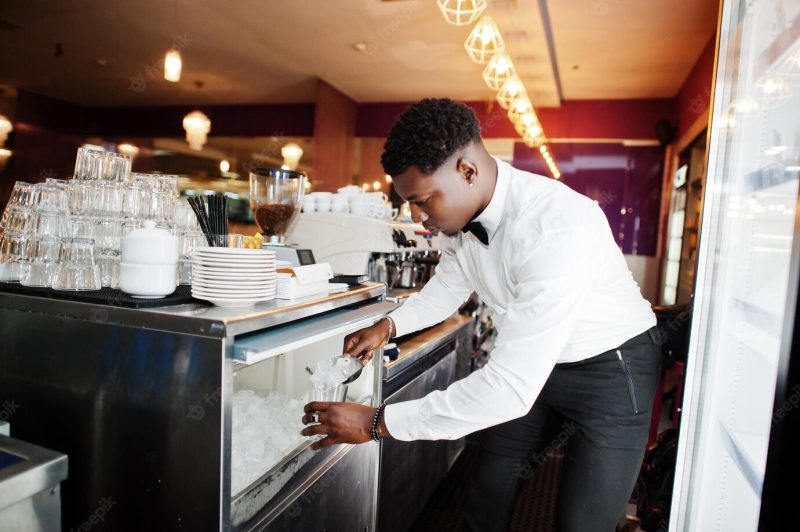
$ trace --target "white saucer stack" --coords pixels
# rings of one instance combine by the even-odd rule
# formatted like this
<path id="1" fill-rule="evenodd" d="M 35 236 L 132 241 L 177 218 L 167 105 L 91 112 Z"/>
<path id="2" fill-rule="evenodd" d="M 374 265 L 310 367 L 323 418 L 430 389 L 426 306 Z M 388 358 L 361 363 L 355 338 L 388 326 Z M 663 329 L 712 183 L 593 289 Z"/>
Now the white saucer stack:
<path id="1" fill-rule="evenodd" d="M 221 307 L 239 308 L 252 306 L 259 302 L 274 299 L 276 294 L 276 267 L 275 252 L 271 250 L 221 247 L 196 248 L 192 261 L 192 297 L 205 300 Z"/>

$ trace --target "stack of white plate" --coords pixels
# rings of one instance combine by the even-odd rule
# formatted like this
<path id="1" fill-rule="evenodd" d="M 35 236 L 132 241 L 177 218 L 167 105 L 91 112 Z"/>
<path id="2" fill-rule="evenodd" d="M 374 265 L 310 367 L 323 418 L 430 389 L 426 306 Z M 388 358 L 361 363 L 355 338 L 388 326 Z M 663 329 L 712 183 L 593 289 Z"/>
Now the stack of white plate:
<path id="1" fill-rule="evenodd" d="M 276 267 L 275 252 L 271 250 L 238 248 L 208 247 L 195 250 L 192 262 L 192 297 L 212 302 L 216 306 L 237 308 L 254 306 L 258 302 L 274 299 L 276 294 Z"/>

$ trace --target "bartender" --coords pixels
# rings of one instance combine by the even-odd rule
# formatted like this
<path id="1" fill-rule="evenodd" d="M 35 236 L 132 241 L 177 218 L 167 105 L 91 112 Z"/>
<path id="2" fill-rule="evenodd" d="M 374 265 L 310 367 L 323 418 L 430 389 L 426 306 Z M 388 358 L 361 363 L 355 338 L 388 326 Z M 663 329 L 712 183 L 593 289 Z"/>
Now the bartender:
<path id="1" fill-rule="evenodd" d="M 479 458 L 471 480 L 466 525 L 472 531 L 506 531 L 522 483 L 553 441 L 567 441 L 557 507 L 557 522 L 560 532 L 611 532 L 623 514 L 642 463 L 651 417 L 651 407 L 659 373 L 659 348 L 654 315 L 631 274 L 602 211 L 595 202 L 558 181 L 519 170 L 489 154 L 481 140 L 479 121 L 468 106 L 446 99 L 425 99 L 409 107 L 393 126 L 380 159 L 401 197 L 410 203 L 413 220 L 435 234 L 442 234 L 443 255 L 432 279 L 386 319 L 345 337 L 345 354 L 366 360 L 390 339 L 437 324 L 453 314 L 474 290 L 493 311 L 498 335 L 488 363 L 465 378 L 420 399 L 375 408 L 349 403 L 311 402 L 305 408 L 303 435 L 328 435 L 313 445 L 315 449 L 338 443 L 359 443 L 391 437 L 403 441 L 454 439 L 482 430 Z"/>

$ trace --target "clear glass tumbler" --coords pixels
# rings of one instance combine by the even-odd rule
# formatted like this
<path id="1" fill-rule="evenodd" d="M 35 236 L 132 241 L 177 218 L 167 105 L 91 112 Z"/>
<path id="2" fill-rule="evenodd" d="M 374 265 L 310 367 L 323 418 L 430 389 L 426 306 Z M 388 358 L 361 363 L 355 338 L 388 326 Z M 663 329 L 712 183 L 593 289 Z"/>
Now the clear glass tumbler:
<path id="1" fill-rule="evenodd" d="M 57 211 L 36 211 L 31 214 L 30 221 L 30 227 L 29 234 L 33 237 L 49 237 L 60 238 L 68 236 L 67 218 L 64 214 Z"/>
<path id="2" fill-rule="evenodd" d="M 100 217 L 95 220 L 95 226 L 94 235 L 96 252 L 101 255 L 106 256 L 117 256 L 121 253 L 122 223 L 120 219 L 108 217 Z"/>
<path id="3" fill-rule="evenodd" d="M 105 156 L 103 179 L 113 182 L 120 182 L 127 181 L 131 172 L 132 161 L 130 157 L 120 154 L 109 152 L 107 152 Z"/>
<path id="4" fill-rule="evenodd" d="M 97 231 L 96 226 L 98 218 L 93 216 L 72 216 L 69 225 L 69 236 L 73 238 L 95 240 Z"/>
<path id="5" fill-rule="evenodd" d="M 122 201 L 122 213 L 128 218 L 141 219 L 150 218 L 151 206 L 150 188 L 146 181 L 138 180 L 134 180 L 123 184 Z"/>
<path id="6" fill-rule="evenodd" d="M 12 190 L 7 206 L 26 207 L 30 207 L 32 203 L 33 193 L 33 185 L 27 182 L 17 181 Z"/>
<path id="7" fill-rule="evenodd" d="M 101 286 L 104 287 L 118 288 L 119 284 L 120 270 L 120 257 L 117 255 L 112 256 L 100 255 L 97 259 L 98 266 L 100 271 L 101 282 Z"/>
<path id="8" fill-rule="evenodd" d="M 62 239 L 58 265 L 52 283 L 52 288 L 58 290 L 69 290 L 80 291 L 97 290 L 101 288 L 101 280 L 100 271 L 95 260 L 94 240 L 82 238 Z"/>
<path id="9" fill-rule="evenodd" d="M 68 213 L 68 202 L 65 192 L 60 186 L 44 183 L 39 183 L 34 185 L 32 191 L 33 195 L 31 207 L 33 210 L 59 212 L 64 213 Z"/>
<path id="10" fill-rule="evenodd" d="M 94 191 L 96 206 L 95 212 L 101 215 L 108 216 L 118 216 L 122 213 L 123 199 L 123 189 L 121 183 L 112 181 L 102 182 L 97 184 Z"/>
<path id="11" fill-rule="evenodd" d="M 155 189 L 151 191 L 151 207 L 150 217 L 157 221 L 172 222 L 174 218 L 175 200 L 175 195 L 170 191 Z"/>
<path id="12" fill-rule="evenodd" d="M 180 199 L 175 202 L 174 217 L 174 222 L 178 231 L 189 232 L 199 231 L 201 230 L 194 211 L 186 199 Z"/>
<path id="13" fill-rule="evenodd" d="M 203 233 L 199 232 L 191 232 L 179 235 L 180 255 L 177 274 L 177 284 L 188 285 L 192 284 L 192 260 L 195 249 L 199 248 L 208 247 L 208 241 Z"/>
<path id="14" fill-rule="evenodd" d="M 59 255 L 61 243 L 61 239 L 52 237 L 45 237 L 43 238 L 37 238 L 29 242 L 29 261 L 23 267 L 20 283 L 25 286 L 44 287 L 50 287 L 58 264 Z"/>
<path id="15" fill-rule="evenodd" d="M 78 180 L 73 180 L 69 186 L 69 198 L 68 203 L 70 211 L 73 215 L 89 214 L 91 210 L 90 198 L 93 190 L 88 181 Z"/>
<path id="16" fill-rule="evenodd" d="M 29 238 L 23 233 L 12 233 L 6 232 L 0 238 L 0 281 L 9 282 L 18 282 L 22 275 L 24 267 L 28 260 L 29 253 L 28 244 Z"/>
<path id="17" fill-rule="evenodd" d="M 2 219 L 2 226 L 6 233 L 22 233 L 28 231 L 31 225 L 31 212 L 29 208 L 14 206 L 9 206 L 6 210 Z"/>
<path id="18" fill-rule="evenodd" d="M 100 149 L 85 147 L 80 147 L 77 152 L 74 176 L 74 180 L 96 180 L 103 179 L 106 163 L 106 152 Z"/>

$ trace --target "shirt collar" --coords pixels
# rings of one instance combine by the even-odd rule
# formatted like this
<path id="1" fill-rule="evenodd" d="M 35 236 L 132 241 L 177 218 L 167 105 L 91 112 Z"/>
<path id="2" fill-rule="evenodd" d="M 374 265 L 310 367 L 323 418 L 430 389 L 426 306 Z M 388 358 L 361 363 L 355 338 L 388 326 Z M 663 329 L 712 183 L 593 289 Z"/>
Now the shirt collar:
<path id="1" fill-rule="evenodd" d="M 490 242 L 497 230 L 501 223 L 505 210 L 506 196 L 510 179 L 510 165 L 500 159 L 493 157 L 497 164 L 497 179 L 491 200 L 485 209 L 472 221 L 481 223 L 481 224 L 487 232 Z"/>

